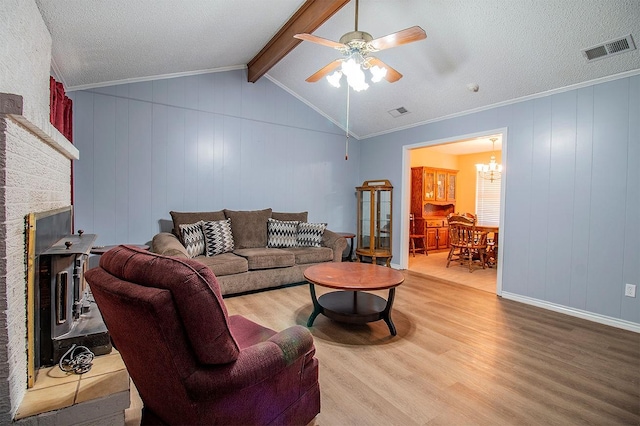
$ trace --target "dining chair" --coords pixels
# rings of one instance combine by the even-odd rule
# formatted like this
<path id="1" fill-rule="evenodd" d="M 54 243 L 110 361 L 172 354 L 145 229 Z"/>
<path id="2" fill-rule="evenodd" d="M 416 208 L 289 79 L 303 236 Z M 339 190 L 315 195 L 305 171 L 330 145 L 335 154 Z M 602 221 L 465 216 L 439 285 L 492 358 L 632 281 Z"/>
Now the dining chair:
<path id="1" fill-rule="evenodd" d="M 458 260 L 462 265 L 466 261 L 468 262 L 469 272 L 473 272 L 473 266 L 474 258 L 479 258 L 482 268 L 486 268 L 485 256 L 487 248 L 487 231 L 476 230 L 476 223 L 477 219 L 475 215 L 466 213 L 452 213 L 447 216 L 449 230 L 450 250 L 447 259 L 447 269 L 452 260 Z M 458 250 L 457 255 L 454 251 Z"/>
<path id="2" fill-rule="evenodd" d="M 426 237 L 423 232 L 423 234 L 418 234 L 415 230 L 415 225 L 414 216 L 411 212 L 410 217 L 410 236 L 409 234 L 410 242 L 410 250 L 414 258 L 416 252 L 422 252 L 426 255 L 428 255 L 426 241 Z M 416 247 L 415 240 L 421 241 L 422 245 L 421 247 Z"/>

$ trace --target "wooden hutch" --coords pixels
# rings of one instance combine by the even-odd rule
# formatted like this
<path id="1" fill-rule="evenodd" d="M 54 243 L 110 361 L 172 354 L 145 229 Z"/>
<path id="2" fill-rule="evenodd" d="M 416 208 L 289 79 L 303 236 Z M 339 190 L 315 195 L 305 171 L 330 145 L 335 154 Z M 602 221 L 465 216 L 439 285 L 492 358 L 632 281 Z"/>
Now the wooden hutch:
<path id="1" fill-rule="evenodd" d="M 415 233 L 424 233 L 426 237 L 427 250 L 445 249 L 449 247 L 449 239 L 446 218 L 448 214 L 455 212 L 457 170 L 422 167 L 412 167 L 411 172 L 411 212 L 414 217 Z"/>

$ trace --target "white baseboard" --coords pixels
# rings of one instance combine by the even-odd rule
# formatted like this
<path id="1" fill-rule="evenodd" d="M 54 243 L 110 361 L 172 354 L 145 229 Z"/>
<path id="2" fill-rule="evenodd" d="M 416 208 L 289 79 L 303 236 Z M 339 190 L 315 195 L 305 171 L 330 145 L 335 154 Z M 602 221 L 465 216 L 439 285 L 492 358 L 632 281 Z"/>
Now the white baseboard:
<path id="1" fill-rule="evenodd" d="M 633 332 L 640 333 L 640 324 L 620 319 L 594 313 L 553 303 L 512 293 L 503 291 L 501 296 L 506 299 L 507 299 L 546 309 L 568 315 L 622 329 L 628 330 Z"/>

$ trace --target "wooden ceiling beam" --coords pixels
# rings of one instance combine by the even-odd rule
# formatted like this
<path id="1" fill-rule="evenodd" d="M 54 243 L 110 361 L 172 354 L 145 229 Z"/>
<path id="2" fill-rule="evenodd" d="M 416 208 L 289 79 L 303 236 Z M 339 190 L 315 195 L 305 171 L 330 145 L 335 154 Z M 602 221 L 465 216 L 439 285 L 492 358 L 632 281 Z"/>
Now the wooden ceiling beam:
<path id="1" fill-rule="evenodd" d="M 274 66 L 302 41 L 297 39 L 292 36 L 299 33 L 311 33 L 314 31 L 351 0 L 306 0 L 305 2 L 279 31 L 247 65 L 248 69 L 248 81 L 254 83 L 270 69 Z"/>

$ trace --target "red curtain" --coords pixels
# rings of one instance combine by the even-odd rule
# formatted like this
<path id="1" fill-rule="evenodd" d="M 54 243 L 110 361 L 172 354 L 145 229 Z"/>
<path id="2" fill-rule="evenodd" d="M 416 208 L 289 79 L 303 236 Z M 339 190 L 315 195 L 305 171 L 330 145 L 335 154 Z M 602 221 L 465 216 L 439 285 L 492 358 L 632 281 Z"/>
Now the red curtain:
<path id="1" fill-rule="evenodd" d="M 72 121 L 72 100 L 67 97 L 62 83 L 56 82 L 54 78 L 50 75 L 50 121 L 54 127 L 60 131 L 62 135 L 66 137 L 71 142 L 73 142 Z M 74 184 L 73 161 L 71 159 L 71 204 L 74 205 Z M 75 224 L 72 222 L 72 232 L 74 232 Z"/>
<path id="2" fill-rule="evenodd" d="M 72 141 L 72 101 L 66 96 L 63 84 L 55 81 L 54 77 L 50 77 L 50 120 L 53 125 L 57 129 L 70 141 Z"/>

